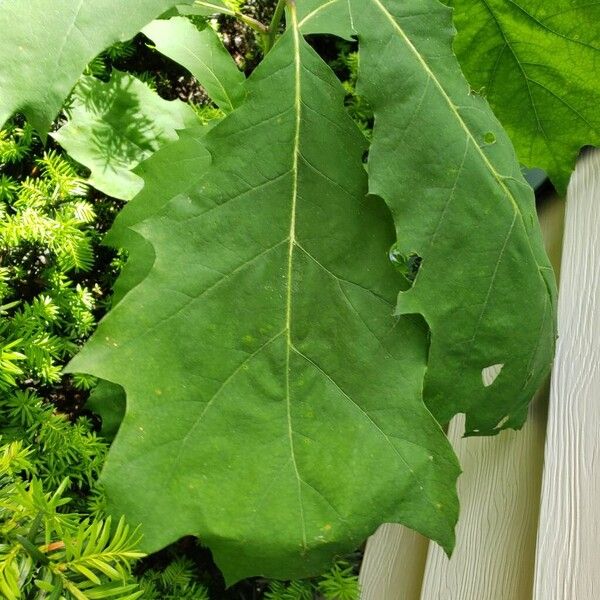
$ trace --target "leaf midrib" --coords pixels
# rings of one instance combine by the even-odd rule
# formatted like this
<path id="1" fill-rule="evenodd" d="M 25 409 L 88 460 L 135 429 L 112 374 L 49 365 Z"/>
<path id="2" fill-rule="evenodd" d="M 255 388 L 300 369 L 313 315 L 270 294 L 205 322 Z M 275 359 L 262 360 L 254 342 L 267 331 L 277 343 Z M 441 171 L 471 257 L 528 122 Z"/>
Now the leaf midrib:
<path id="1" fill-rule="evenodd" d="M 520 214 L 522 221 L 523 216 L 514 196 L 506 186 L 501 175 L 495 169 L 483 151 L 458 111 L 456 106 L 445 90 L 443 86 L 421 54 L 397 22 L 394 17 L 379 0 L 370 0 L 375 4 L 392 26 L 398 33 L 406 45 L 416 58 L 429 78 L 433 81 L 439 92 L 449 107 L 452 113 L 467 136 L 473 143 L 474 147 L 487 168 L 492 174 L 513 206 L 514 211 Z"/>
<path id="2" fill-rule="evenodd" d="M 299 509 L 301 524 L 303 549 L 307 549 L 307 537 L 302 495 L 302 483 L 296 459 L 293 435 L 291 408 L 291 386 L 290 382 L 291 368 L 291 353 L 293 348 L 291 328 L 293 308 L 293 282 L 294 250 L 296 243 L 296 217 L 299 181 L 300 141 L 302 104 L 301 87 L 300 36 L 297 19 L 296 5 L 292 3 L 290 7 L 294 46 L 294 63 L 295 85 L 294 101 L 295 119 L 295 128 L 292 161 L 292 199 L 290 213 L 290 225 L 288 241 L 287 280 L 285 319 L 286 341 L 286 373 L 285 377 L 287 420 L 288 433 L 292 463 L 297 481 Z"/>

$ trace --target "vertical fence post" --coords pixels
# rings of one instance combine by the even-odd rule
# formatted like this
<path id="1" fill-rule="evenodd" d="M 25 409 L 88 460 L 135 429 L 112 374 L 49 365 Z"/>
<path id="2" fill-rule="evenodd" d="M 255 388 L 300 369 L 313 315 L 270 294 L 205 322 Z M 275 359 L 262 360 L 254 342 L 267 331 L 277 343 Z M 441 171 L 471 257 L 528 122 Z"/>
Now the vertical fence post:
<path id="1" fill-rule="evenodd" d="M 584 154 L 569 185 L 560 287 L 559 312 L 559 339 L 552 380 L 536 563 L 534 600 L 598 600 L 600 596 L 600 245 L 600 151 L 596 150 Z"/>
<path id="2" fill-rule="evenodd" d="M 361 591 L 361 600 L 419 600 L 428 549 L 428 540 L 416 533 L 398 524 L 383 524 L 368 541 L 360 575 Z"/>

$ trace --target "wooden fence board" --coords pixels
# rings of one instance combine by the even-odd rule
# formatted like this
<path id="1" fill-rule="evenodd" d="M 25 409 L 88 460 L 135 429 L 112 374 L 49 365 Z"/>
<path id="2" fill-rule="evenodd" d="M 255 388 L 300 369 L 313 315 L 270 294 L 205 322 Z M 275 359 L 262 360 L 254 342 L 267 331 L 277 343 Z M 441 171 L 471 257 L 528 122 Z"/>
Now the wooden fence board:
<path id="1" fill-rule="evenodd" d="M 457 530 L 457 546 L 450 561 L 437 545 L 430 544 L 421 600 L 531 600 L 533 581 L 535 546 L 541 484 L 544 443 L 547 393 L 541 392 L 530 409 L 528 421 L 521 431 L 506 431 L 493 438 L 461 438 L 464 431 L 464 416 L 456 417 L 451 424 L 449 435 L 463 468 L 458 487 L 461 504 L 461 514 Z"/>
<path id="2" fill-rule="evenodd" d="M 534 600 L 598 600 L 600 596 L 600 302 L 600 150 L 586 153 L 579 163 L 569 186 L 559 305 L 559 340 L 552 380 L 535 576 Z"/>
<path id="3" fill-rule="evenodd" d="M 419 600 L 427 555 L 428 540 L 416 533 L 398 524 L 383 524 L 368 541 L 360 574 L 362 594 L 360 600 Z"/>

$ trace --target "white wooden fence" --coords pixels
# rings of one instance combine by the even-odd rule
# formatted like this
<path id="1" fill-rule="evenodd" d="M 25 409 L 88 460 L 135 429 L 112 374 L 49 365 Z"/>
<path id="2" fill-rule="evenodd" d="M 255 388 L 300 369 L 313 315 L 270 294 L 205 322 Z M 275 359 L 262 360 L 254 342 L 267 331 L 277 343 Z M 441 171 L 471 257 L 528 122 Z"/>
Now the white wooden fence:
<path id="1" fill-rule="evenodd" d="M 589 151 L 580 160 L 568 190 L 565 216 L 565 203 L 556 197 L 540 203 L 539 216 L 549 254 L 558 272 L 562 247 L 559 304 L 559 341 L 551 385 L 540 392 L 532 404 L 526 426 L 519 432 L 507 431 L 494 438 L 463 438 L 463 417 L 458 417 L 450 424 L 449 435 L 464 470 L 458 485 L 461 509 L 455 554 L 449 561 L 439 547 L 398 525 L 383 525 L 368 542 L 361 572 L 362 600 L 600 600 L 600 310 L 600 151 Z"/>

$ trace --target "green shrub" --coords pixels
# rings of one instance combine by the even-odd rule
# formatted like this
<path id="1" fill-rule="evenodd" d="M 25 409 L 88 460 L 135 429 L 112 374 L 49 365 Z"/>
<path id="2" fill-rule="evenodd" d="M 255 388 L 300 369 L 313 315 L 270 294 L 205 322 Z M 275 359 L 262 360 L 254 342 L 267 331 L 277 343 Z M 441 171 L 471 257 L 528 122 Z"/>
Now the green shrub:
<path id="1" fill-rule="evenodd" d="M 133 600 L 141 597 L 143 593 L 131 575 L 131 564 L 144 555 L 137 550 L 140 537 L 121 520 L 114 528 L 110 519 L 89 520 L 68 509 L 70 499 L 64 495 L 69 483 L 68 478 L 50 492 L 45 491 L 43 484 L 36 476 L 37 464 L 32 452 L 17 441 L 1 446 L 0 454 L 0 591 L 7 600 L 24 598 L 73 599 L 78 600 L 110 598 Z"/>

